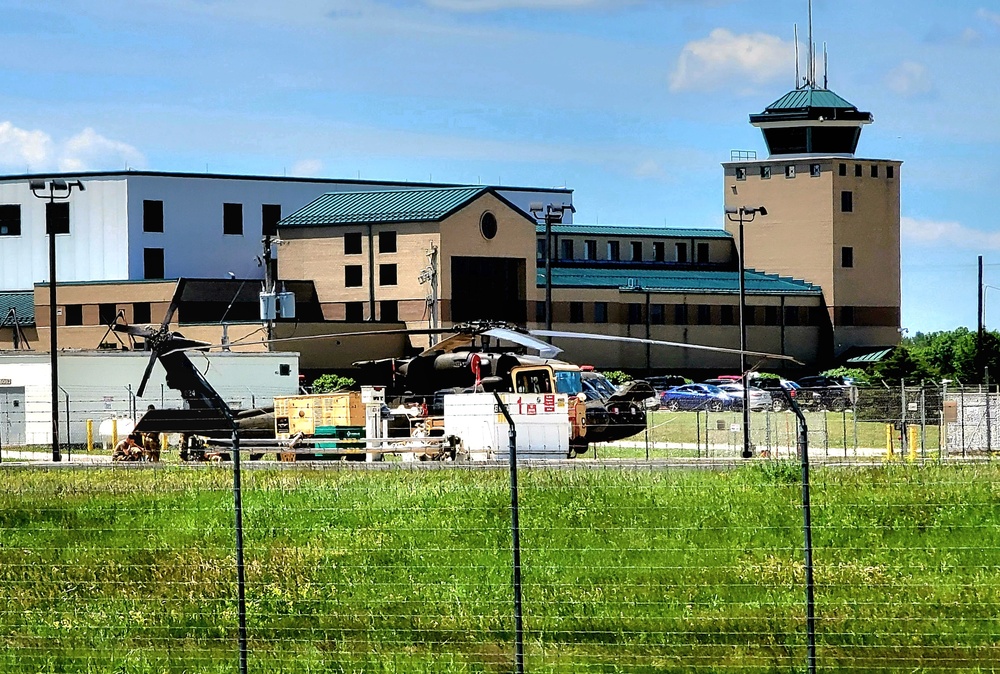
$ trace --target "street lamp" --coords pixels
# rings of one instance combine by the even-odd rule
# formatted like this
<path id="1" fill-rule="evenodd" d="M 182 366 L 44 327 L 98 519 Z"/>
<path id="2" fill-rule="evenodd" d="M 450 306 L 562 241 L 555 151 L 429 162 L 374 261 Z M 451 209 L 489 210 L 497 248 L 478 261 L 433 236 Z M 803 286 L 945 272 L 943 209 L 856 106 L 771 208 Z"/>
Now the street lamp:
<path id="1" fill-rule="evenodd" d="M 545 291 L 545 324 L 546 330 L 552 330 L 552 311 L 551 290 L 552 286 L 551 273 L 551 261 L 552 257 L 551 244 L 551 231 L 552 225 L 562 223 L 565 211 L 575 212 L 575 208 L 572 204 L 558 203 L 560 204 L 549 203 L 544 205 L 540 202 L 530 202 L 529 210 L 537 221 L 544 216 L 545 228 L 545 276 L 546 280 Z"/>
<path id="2" fill-rule="evenodd" d="M 78 188 L 81 192 L 86 189 L 81 181 L 52 180 L 47 182 L 43 180 L 31 180 L 28 186 L 35 197 L 46 200 L 46 231 L 48 238 L 49 302 L 51 393 L 52 455 L 53 462 L 61 461 L 59 445 L 58 395 L 57 340 L 56 266 L 56 257 L 55 234 L 69 232 L 59 232 L 58 221 L 59 215 L 55 208 L 56 202 L 68 200 L 74 188 Z"/>
<path id="3" fill-rule="evenodd" d="M 740 305 L 739 312 L 740 334 L 740 359 L 741 377 L 743 389 L 743 445 L 742 458 L 751 458 L 753 454 L 751 449 L 749 416 L 750 412 L 749 397 L 749 388 L 746 363 L 747 338 L 746 321 L 745 265 L 744 258 L 744 223 L 753 221 L 758 213 L 763 217 L 767 215 L 767 209 L 763 206 L 751 207 L 744 206 L 737 208 L 727 208 L 725 212 L 730 222 L 739 222 L 738 239 L 739 279 L 739 297 Z"/>

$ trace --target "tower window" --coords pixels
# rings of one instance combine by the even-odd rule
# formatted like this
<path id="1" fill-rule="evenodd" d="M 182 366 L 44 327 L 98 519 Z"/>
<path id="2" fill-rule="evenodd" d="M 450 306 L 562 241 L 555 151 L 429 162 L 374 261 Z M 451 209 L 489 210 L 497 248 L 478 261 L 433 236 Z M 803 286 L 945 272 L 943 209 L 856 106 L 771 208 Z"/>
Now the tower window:
<path id="1" fill-rule="evenodd" d="M 379 253 L 393 253 L 397 252 L 396 231 L 384 231 L 379 233 L 378 237 L 379 241 Z"/>
<path id="2" fill-rule="evenodd" d="M 642 261 L 643 257 L 643 249 L 642 242 L 638 241 L 631 241 L 631 260 L 637 262 Z"/>
<path id="3" fill-rule="evenodd" d="M 706 242 L 698 242 L 696 248 L 697 262 L 702 263 L 708 263 L 710 255 L 710 245 Z"/>
<path id="4" fill-rule="evenodd" d="M 721 323 L 724 325 L 734 325 L 738 324 L 735 307 L 731 305 L 723 305 L 719 308 L 721 309 Z"/>
<path id="5" fill-rule="evenodd" d="M 655 262 L 665 262 L 665 246 L 664 242 L 657 241 L 653 243 L 654 257 Z"/>
<path id="6" fill-rule="evenodd" d="M 164 248 L 144 248 L 143 253 L 144 275 L 144 279 L 162 279 L 165 277 L 164 252 Z"/>
<path id="7" fill-rule="evenodd" d="M 863 173 L 863 169 L 861 164 L 856 164 L 855 167 L 855 177 L 862 177 Z"/>
<path id="8" fill-rule="evenodd" d="M 0 236 L 20 236 L 21 232 L 21 208 L 19 204 L 9 204 L 7 205 L 0 205 Z"/>
<path id="9" fill-rule="evenodd" d="M 143 232 L 163 232 L 163 201 L 159 200 L 143 200 Z"/>
<path id="10" fill-rule="evenodd" d="M 840 324 L 846 326 L 851 326 L 855 325 L 854 306 L 846 306 L 840 308 Z"/>
<path id="11" fill-rule="evenodd" d="M 674 325 L 688 325 L 688 306 L 685 304 L 674 305 Z"/>
<path id="12" fill-rule="evenodd" d="M 886 168 L 886 178 L 889 179 L 893 179 L 894 177 L 894 167 L 890 165 L 889 164 Z"/>
<path id="13" fill-rule="evenodd" d="M 760 166 L 760 179 L 771 179 L 771 166 Z"/>
<path id="14" fill-rule="evenodd" d="M 363 284 L 363 269 L 361 265 L 347 265 L 344 267 L 345 279 L 345 287 L 361 287 Z"/>
<path id="15" fill-rule="evenodd" d="M 608 302 L 594 302 L 594 323 L 608 323 Z"/>
<path id="16" fill-rule="evenodd" d="M 379 285 L 384 286 L 393 286 L 397 285 L 397 264 L 379 264 Z"/>
<path id="17" fill-rule="evenodd" d="M 277 236 L 277 224 L 281 219 L 281 204 L 262 204 L 261 209 L 262 236 Z"/>
<path id="18" fill-rule="evenodd" d="M 362 233 L 346 233 L 344 236 L 344 255 L 362 254 Z"/>
<path id="19" fill-rule="evenodd" d="M 637 303 L 630 303 L 628 306 L 628 324 L 633 325 L 642 323 L 642 305 Z"/>
<path id="20" fill-rule="evenodd" d="M 711 305 L 697 305 L 697 323 L 700 325 L 711 325 Z"/>
<path id="21" fill-rule="evenodd" d="M 737 167 L 735 170 L 735 176 L 737 181 L 745 181 L 747 172 L 745 167 Z"/>
<path id="22" fill-rule="evenodd" d="M 846 163 L 840 163 L 839 166 L 839 175 L 842 176 L 847 176 L 847 167 Z"/>
<path id="23" fill-rule="evenodd" d="M 688 261 L 687 248 L 687 243 L 675 243 L 675 258 L 676 262 L 682 263 L 686 263 Z"/>
<path id="24" fill-rule="evenodd" d="M 566 260 L 572 260 L 574 257 L 574 245 L 572 239 L 565 239 L 561 241 L 561 259 Z"/>
<path id="25" fill-rule="evenodd" d="M 821 173 L 821 164 L 810 164 L 810 173 L 811 177 L 820 177 Z"/>
<path id="26" fill-rule="evenodd" d="M 873 164 L 870 168 L 871 172 L 871 177 L 874 178 L 878 178 L 879 176 L 879 168 L 877 164 Z"/>
<path id="27" fill-rule="evenodd" d="M 597 240 L 584 240 L 584 259 L 589 260 L 595 260 L 597 257 Z"/>
<path id="28" fill-rule="evenodd" d="M 852 191 L 842 191 L 841 196 L 841 210 L 846 213 L 853 212 L 853 195 Z"/>
<path id="29" fill-rule="evenodd" d="M 650 316 L 650 323 L 656 325 L 661 325 L 665 324 L 665 305 L 661 304 L 652 304 L 649 306 Z"/>
<path id="30" fill-rule="evenodd" d="M 853 247 L 845 246 L 842 249 L 842 267 L 847 268 L 853 268 Z"/>
<path id="31" fill-rule="evenodd" d="M 243 205 L 240 203 L 224 203 L 223 208 L 223 233 L 226 235 L 243 235 Z"/>
<path id="32" fill-rule="evenodd" d="M 614 261 L 620 260 L 620 241 L 608 241 L 608 259 Z"/>
<path id="33" fill-rule="evenodd" d="M 582 323 L 584 319 L 583 302 L 570 302 L 570 321 L 573 323 Z"/>

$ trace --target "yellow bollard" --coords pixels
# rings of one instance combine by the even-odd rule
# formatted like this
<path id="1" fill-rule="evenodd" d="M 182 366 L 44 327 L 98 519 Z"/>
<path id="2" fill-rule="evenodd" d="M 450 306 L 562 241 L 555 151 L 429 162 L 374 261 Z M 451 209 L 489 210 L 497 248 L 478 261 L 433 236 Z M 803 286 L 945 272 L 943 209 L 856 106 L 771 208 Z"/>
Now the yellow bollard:
<path id="1" fill-rule="evenodd" d="M 119 440 L 118 436 L 117 423 L 117 419 L 113 417 L 112 421 L 112 447 L 116 447 Z"/>
<path id="2" fill-rule="evenodd" d="M 915 462 L 917 457 L 917 427 L 912 425 L 908 427 L 909 433 L 909 447 L 908 460 L 911 462 Z"/>
<path id="3" fill-rule="evenodd" d="M 893 448 L 893 424 L 886 424 L 886 453 L 885 458 L 888 460 L 892 460 L 895 458 Z"/>
<path id="4" fill-rule="evenodd" d="M 86 432 L 87 452 L 90 453 L 93 451 L 93 419 L 86 419 Z"/>

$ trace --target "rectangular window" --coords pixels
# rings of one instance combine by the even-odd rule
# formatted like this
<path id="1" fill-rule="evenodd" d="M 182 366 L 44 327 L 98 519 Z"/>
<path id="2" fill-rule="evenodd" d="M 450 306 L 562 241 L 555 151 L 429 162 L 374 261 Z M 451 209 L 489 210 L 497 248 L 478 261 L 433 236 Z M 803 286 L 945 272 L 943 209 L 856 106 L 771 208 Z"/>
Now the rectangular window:
<path id="1" fill-rule="evenodd" d="M 277 224 L 281 219 L 281 204 L 262 204 L 261 209 L 262 236 L 277 236 Z"/>
<path id="2" fill-rule="evenodd" d="M 545 256 L 546 244 L 545 239 L 543 238 L 537 240 L 536 245 L 536 258 L 544 261 Z"/>
<path id="3" fill-rule="evenodd" d="M 780 315 L 778 306 L 765 306 L 764 311 L 764 324 L 767 326 L 776 326 L 780 324 Z"/>
<path id="4" fill-rule="evenodd" d="M 363 242 L 361 233 L 346 233 L 344 236 L 344 254 L 347 255 L 361 254 L 362 250 Z"/>
<path id="5" fill-rule="evenodd" d="M 70 326 L 76 326 L 83 325 L 83 318 L 82 305 L 78 304 L 73 304 L 64 306 L 65 314 L 65 325 Z M 141 322 L 135 320 L 132 322 Z"/>
<path id="6" fill-rule="evenodd" d="M 845 163 L 840 163 L 839 166 L 839 175 L 842 176 L 846 176 L 847 174 L 847 164 Z"/>
<path id="7" fill-rule="evenodd" d="M 854 307 L 850 306 L 840 307 L 840 324 L 844 326 L 852 326 L 855 324 Z"/>
<path id="8" fill-rule="evenodd" d="M 855 164 L 855 177 L 862 177 L 863 173 L 863 168 L 861 164 Z"/>
<path id="9" fill-rule="evenodd" d="M 650 323 L 656 325 L 661 325 L 665 324 L 665 305 L 661 304 L 649 304 L 650 318 Z"/>
<path id="10" fill-rule="evenodd" d="M 570 321 L 573 323 L 581 323 L 584 321 L 583 302 L 570 302 Z"/>
<path id="11" fill-rule="evenodd" d="M 68 202 L 51 202 L 46 204 L 46 232 L 53 234 L 70 234 L 70 215 Z"/>
<path id="12" fill-rule="evenodd" d="M 844 246 L 842 249 L 842 267 L 847 268 L 853 268 L 853 247 Z"/>
<path id="13" fill-rule="evenodd" d="M 345 287 L 361 287 L 363 284 L 363 269 L 362 265 L 347 265 L 344 267 L 345 277 Z"/>
<path id="14" fill-rule="evenodd" d="M 364 322 L 364 302 L 354 301 L 345 303 L 345 320 L 349 322 Z"/>
<path id="15" fill-rule="evenodd" d="M 711 325 L 711 305 L 697 305 L 697 323 L 700 325 Z"/>
<path id="16" fill-rule="evenodd" d="M 546 306 L 544 301 L 535 303 L 535 318 L 536 322 L 540 324 L 544 324 L 546 320 Z"/>
<path id="17" fill-rule="evenodd" d="M 870 168 L 872 178 L 878 178 L 879 176 L 879 168 L 877 164 L 873 164 Z"/>
<path id="18" fill-rule="evenodd" d="M 99 321 L 101 325 L 109 325 L 115 322 L 117 315 L 117 305 L 113 303 L 103 303 L 99 305 Z"/>
<path id="19" fill-rule="evenodd" d="M 688 306 L 685 304 L 680 304 L 678 305 L 674 305 L 674 325 L 688 325 Z"/>
<path id="20" fill-rule="evenodd" d="M 560 251 L 562 260 L 570 260 L 574 259 L 574 243 L 572 239 L 565 239 L 560 242 L 561 246 Z"/>
<path id="21" fill-rule="evenodd" d="M 627 316 L 628 324 L 632 325 L 641 324 L 642 322 L 642 304 L 634 303 L 629 303 Z"/>
<path id="22" fill-rule="evenodd" d="M 143 232 L 164 232 L 163 204 L 163 200 L 143 200 Z"/>
<path id="23" fill-rule="evenodd" d="M 821 165 L 815 163 L 810 165 L 810 177 L 821 177 Z"/>
<path id="24" fill-rule="evenodd" d="M 594 302 L 594 323 L 608 323 L 608 302 Z"/>
<path id="25" fill-rule="evenodd" d="M 675 243 L 675 258 L 676 262 L 685 263 L 688 261 L 687 248 L 687 243 Z"/>
<path id="26" fill-rule="evenodd" d="M 737 181 L 745 181 L 746 177 L 747 171 L 745 167 L 736 167 L 735 172 L 735 177 Z"/>
<path id="27" fill-rule="evenodd" d="M 616 261 L 620 260 L 620 241 L 608 241 L 608 260 Z"/>
<path id="28" fill-rule="evenodd" d="M 243 205 L 239 203 L 224 203 L 223 208 L 223 233 L 226 235 L 243 235 Z"/>
<path id="29" fill-rule="evenodd" d="M 657 262 L 665 262 L 665 242 L 653 242 L 654 260 Z"/>
<path id="30" fill-rule="evenodd" d="M 643 258 L 643 249 L 642 242 L 638 241 L 632 241 L 630 245 L 631 245 L 631 260 L 635 262 L 640 262 Z"/>
<path id="31" fill-rule="evenodd" d="M 398 322 L 398 301 L 379 301 L 380 319 L 383 322 Z"/>
<path id="32" fill-rule="evenodd" d="M 699 242 L 696 246 L 697 261 L 700 263 L 708 263 L 710 260 L 710 245 L 706 242 Z"/>
<path id="33" fill-rule="evenodd" d="M 379 286 L 393 286 L 397 285 L 397 264 L 379 264 Z"/>
<path id="34" fill-rule="evenodd" d="M 397 253 L 397 248 L 396 231 L 385 231 L 383 232 L 379 232 L 378 238 L 379 244 L 379 253 Z"/>
<path id="35" fill-rule="evenodd" d="M 0 236 L 20 236 L 21 232 L 21 208 L 19 204 L 7 204 L 5 205 L 0 205 Z"/>
<path id="36" fill-rule="evenodd" d="M 757 325 L 756 321 L 757 315 L 755 306 L 746 306 L 745 309 L 744 319 L 746 325 Z M 738 313 L 735 321 L 736 322 L 730 323 L 734 325 L 738 324 Z"/>
<path id="37" fill-rule="evenodd" d="M 721 311 L 721 323 L 724 325 L 734 325 L 738 324 L 737 313 L 732 305 L 723 305 L 720 307 Z"/>
<path id="38" fill-rule="evenodd" d="M 165 278 L 164 254 L 164 248 L 144 248 L 143 253 L 143 259 L 144 265 L 143 269 L 144 279 L 161 279 Z"/>
<path id="39" fill-rule="evenodd" d="M 151 323 L 151 308 L 149 302 L 137 302 L 132 305 L 133 314 L 132 323 L 140 324 Z"/>
<path id="40" fill-rule="evenodd" d="M 894 177 L 894 167 L 890 165 L 886 166 L 886 178 L 889 179 L 893 179 Z"/>
<path id="41" fill-rule="evenodd" d="M 795 178 L 795 165 L 787 165 L 785 168 L 785 178 Z"/>
<path id="42" fill-rule="evenodd" d="M 771 166 L 760 166 L 760 178 L 765 180 L 771 178 Z"/>
<path id="43" fill-rule="evenodd" d="M 595 260 L 597 257 L 597 240 L 585 240 L 584 245 L 584 260 Z"/>
<path id="44" fill-rule="evenodd" d="M 842 191 L 841 196 L 841 210 L 846 213 L 853 212 L 853 195 L 852 191 Z"/>
<path id="45" fill-rule="evenodd" d="M 799 307 L 795 306 L 785 306 L 785 325 L 790 326 L 796 326 L 800 325 L 800 314 Z"/>

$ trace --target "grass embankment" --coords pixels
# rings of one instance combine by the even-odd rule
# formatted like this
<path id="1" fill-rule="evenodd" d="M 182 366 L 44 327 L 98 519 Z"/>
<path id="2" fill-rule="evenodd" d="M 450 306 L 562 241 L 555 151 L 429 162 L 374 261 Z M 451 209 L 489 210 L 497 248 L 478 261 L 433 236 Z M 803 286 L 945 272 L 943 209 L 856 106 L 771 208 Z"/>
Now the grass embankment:
<path id="1" fill-rule="evenodd" d="M 626 469 L 521 470 L 521 505 L 527 669 L 532 672 L 803 671 L 805 666 L 804 601 L 798 468 L 769 463 L 727 472 Z M 511 672 L 512 622 L 508 476 L 503 470 L 269 470 L 244 473 L 250 671 L 313 672 Z M 168 467 L 152 470 L 9 470 L 0 472 L 0 672 L 235 672 L 237 625 L 230 472 L 221 467 Z M 828 671 L 988 671 L 1000 658 L 1000 527 L 1000 468 L 982 465 L 816 470 L 813 490 L 820 667 Z"/>

